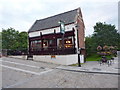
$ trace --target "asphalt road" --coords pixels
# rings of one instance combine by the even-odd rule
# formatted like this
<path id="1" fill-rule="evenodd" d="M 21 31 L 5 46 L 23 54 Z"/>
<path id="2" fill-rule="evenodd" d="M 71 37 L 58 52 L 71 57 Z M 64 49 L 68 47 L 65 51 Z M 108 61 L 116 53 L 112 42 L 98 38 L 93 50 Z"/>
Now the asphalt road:
<path id="1" fill-rule="evenodd" d="M 87 73 L 81 72 L 76 72 L 63 70 L 57 69 L 55 69 L 61 65 L 59 65 L 53 64 L 41 62 L 37 62 L 28 60 L 16 59 L 12 58 L 8 58 L 2 57 L 4 58 L 0 59 L 0 62 L 2 62 L 2 69 L 0 72 L 2 72 L 2 88 L 117 88 L 118 86 L 118 75 L 106 74 Z"/>

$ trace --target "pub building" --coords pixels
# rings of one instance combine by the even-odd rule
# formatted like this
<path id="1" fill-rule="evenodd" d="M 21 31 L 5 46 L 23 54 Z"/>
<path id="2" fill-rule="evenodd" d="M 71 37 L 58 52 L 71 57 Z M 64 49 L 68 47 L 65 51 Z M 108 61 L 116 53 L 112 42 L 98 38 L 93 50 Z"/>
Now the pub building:
<path id="1" fill-rule="evenodd" d="M 79 8 L 73 10 L 59 14 L 49 17 L 43 19 L 37 20 L 35 22 L 31 27 L 28 32 L 29 34 L 29 53 L 33 54 L 34 55 L 66 55 L 77 54 L 78 52 L 83 55 L 85 55 L 85 43 L 84 34 L 85 36 L 84 30 L 85 28 L 83 19 L 81 9 Z"/>

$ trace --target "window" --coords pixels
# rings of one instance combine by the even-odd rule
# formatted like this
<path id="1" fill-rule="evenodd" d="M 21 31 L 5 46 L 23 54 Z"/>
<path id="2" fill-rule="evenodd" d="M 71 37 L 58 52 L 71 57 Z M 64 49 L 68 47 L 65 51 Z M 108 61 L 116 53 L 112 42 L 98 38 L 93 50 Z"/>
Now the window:
<path id="1" fill-rule="evenodd" d="M 34 50 L 40 50 L 41 48 L 41 40 L 33 40 L 35 41 L 31 41 L 31 49 Z"/>
<path id="2" fill-rule="evenodd" d="M 72 38 L 70 39 L 65 39 L 65 44 L 72 44 Z"/>
<path id="3" fill-rule="evenodd" d="M 62 39 L 60 38 L 58 39 L 57 40 L 57 48 L 60 49 L 62 48 Z"/>
<path id="4" fill-rule="evenodd" d="M 67 37 L 65 38 L 64 39 L 64 47 L 67 48 L 73 48 L 74 44 L 73 46 L 73 38 L 71 37 Z M 57 43 L 58 49 L 61 49 L 62 47 L 62 38 L 58 38 L 60 39 L 57 39 Z"/>
<path id="5" fill-rule="evenodd" d="M 72 48 L 73 47 L 73 43 L 72 38 L 68 38 L 70 39 L 65 39 L 64 44 L 65 44 L 65 48 Z"/>
<path id="6" fill-rule="evenodd" d="M 48 40 L 43 40 L 43 48 L 46 48 L 44 49 L 48 48 Z"/>
<path id="7" fill-rule="evenodd" d="M 49 44 L 51 45 L 53 41 L 51 40 L 49 40 Z"/>
<path id="8" fill-rule="evenodd" d="M 47 42 L 45 42 L 44 41 L 43 46 L 47 46 Z"/>

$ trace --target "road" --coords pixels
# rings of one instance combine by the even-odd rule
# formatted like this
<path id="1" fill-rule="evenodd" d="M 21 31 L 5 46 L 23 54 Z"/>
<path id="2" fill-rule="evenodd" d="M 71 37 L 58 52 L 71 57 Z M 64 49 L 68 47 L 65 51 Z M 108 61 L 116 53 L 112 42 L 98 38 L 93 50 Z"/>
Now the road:
<path id="1" fill-rule="evenodd" d="M 17 59 L 13 58 L 3 57 L 4 58 L 0 59 L 0 62 L 2 62 L 1 67 L 2 65 L 2 71 L 1 69 L 2 75 L 2 88 L 117 88 L 118 86 L 118 75 L 108 74 L 89 73 L 80 72 L 77 72 L 62 70 L 56 68 L 60 66 L 60 65 L 48 63 L 41 62 L 37 62 L 28 60 Z"/>

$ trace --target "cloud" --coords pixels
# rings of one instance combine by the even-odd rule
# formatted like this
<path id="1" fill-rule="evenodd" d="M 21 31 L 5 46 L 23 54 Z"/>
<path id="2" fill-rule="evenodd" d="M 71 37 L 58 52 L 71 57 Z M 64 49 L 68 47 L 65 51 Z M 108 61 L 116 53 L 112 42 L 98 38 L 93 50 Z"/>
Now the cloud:
<path id="1" fill-rule="evenodd" d="M 86 31 L 85 35 L 87 36 L 92 34 L 94 30 L 93 29 L 93 25 L 94 27 L 95 23 L 100 21 L 105 22 L 112 24 L 118 25 L 117 23 L 118 19 L 117 12 L 118 12 L 117 8 L 117 4 L 118 0 L 114 0 L 114 2 L 110 0 L 73 0 L 75 1 L 71 0 L 0 0 L 0 13 L 1 11 L 0 18 L 0 27 L 3 28 L 8 29 L 6 28 L 12 27 L 20 31 L 28 31 L 28 30 L 32 25 L 35 21 L 36 19 L 40 19 L 55 15 L 60 13 L 68 11 L 76 8 L 81 7 L 83 15 L 84 22 L 86 27 Z"/>
<path id="2" fill-rule="evenodd" d="M 14 27 L 14 28 L 22 31 L 25 30 L 27 31 L 30 27 L 31 24 L 32 26 L 31 21 L 33 24 L 33 20 L 36 20 L 36 16 L 41 15 L 38 13 L 43 12 L 44 9 L 42 8 L 45 8 L 43 4 L 38 0 L 38 2 L 36 2 L 33 0 L 4 0 L 2 1 L 1 1 L 0 5 L 1 7 L 0 12 L 2 12 L 0 16 L 1 17 L 0 19 L 1 25 L 0 27 L 5 28 Z"/>
<path id="3" fill-rule="evenodd" d="M 116 25 L 116 28 L 119 28 L 117 27 L 118 25 L 117 20 L 118 22 L 118 16 L 117 11 L 118 13 L 117 6 L 117 2 L 111 3 L 110 1 L 109 3 L 107 2 L 108 3 L 102 2 L 98 3 L 100 2 L 96 2 L 94 3 L 93 3 L 87 6 L 88 7 L 83 7 L 83 12 L 84 20 L 86 28 L 86 36 L 89 35 L 91 35 L 92 34 L 94 30 L 93 27 L 96 23 L 97 22 L 107 22 L 105 23 Z"/>

